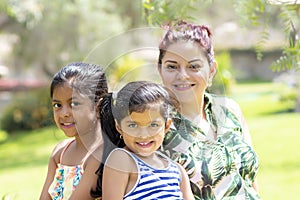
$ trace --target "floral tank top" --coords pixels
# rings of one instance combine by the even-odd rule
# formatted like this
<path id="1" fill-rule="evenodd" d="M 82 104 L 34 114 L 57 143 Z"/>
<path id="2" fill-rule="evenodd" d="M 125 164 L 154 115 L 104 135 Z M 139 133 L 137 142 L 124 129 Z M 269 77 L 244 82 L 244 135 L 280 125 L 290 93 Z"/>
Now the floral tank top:
<path id="1" fill-rule="evenodd" d="M 210 94 L 205 94 L 205 110 L 208 126 L 197 126 L 190 121 L 186 119 L 178 112 L 173 116 L 173 123 L 171 129 L 166 135 L 161 150 L 167 155 L 175 161 L 181 164 L 186 170 L 189 176 L 193 193 L 196 200 L 246 200 L 256 200 L 260 198 L 252 186 L 258 170 L 258 158 L 251 146 L 244 140 L 242 127 L 238 112 L 240 111 L 238 105 L 231 99 Z M 211 134 L 216 134 L 215 138 L 210 137 Z"/>
<path id="2" fill-rule="evenodd" d="M 61 154 L 60 157 L 59 163 L 57 165 L 56 173 L 53 181 L 48 191 L 53 200 L 59 200 L 68 199 L 76 188 L 79 183 L 80 180 L 84 171 L 83 167 L 85 159 L 84 160 L 80 165 L 72 166 L 63 165 L 60 163 L 62 159 L 62 157 L 64 153 L 69 146 L 74 140 L 72 140 L 66 145 Z"/>

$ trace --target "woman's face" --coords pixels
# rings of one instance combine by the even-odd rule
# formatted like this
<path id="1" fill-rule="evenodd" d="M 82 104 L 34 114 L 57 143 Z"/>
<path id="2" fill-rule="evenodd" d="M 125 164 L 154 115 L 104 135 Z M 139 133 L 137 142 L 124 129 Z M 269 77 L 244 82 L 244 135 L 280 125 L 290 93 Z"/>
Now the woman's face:
<path id="1" fill-rule="evenodd" d="M 201 98 L 207 87 L 208 82 L 210 77 L 214 75 L 216 69 L 215 65 L 210 67 L 206 56 L 203 49 L 195 42 L 179 41 L 175 43 L 170 45 L 167 50 L 162 60 L 162 65 L 159 71 L 164 85 L 172 91 L 173 91 L 176 96 L 181 103 L 192 101 L 196 99 Z"/>

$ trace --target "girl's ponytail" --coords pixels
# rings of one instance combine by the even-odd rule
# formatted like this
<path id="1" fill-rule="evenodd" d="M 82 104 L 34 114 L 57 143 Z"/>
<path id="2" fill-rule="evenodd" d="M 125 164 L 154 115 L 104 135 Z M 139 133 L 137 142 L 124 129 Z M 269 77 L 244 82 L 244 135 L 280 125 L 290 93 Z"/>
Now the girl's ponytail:
<path id="1" fill-rule="evenodd" d="M 102 160 L 99 167 L 96 172 L 98 175 L 97 185 L 96 190 L 91 190 L 91 196 L 94 198 L 101 197 L 102 195 L 102 181 L 103 171 L 105 164 L 106 160 L 110 153 L 114 148 L 119 147 L 121 148 L 125 146 L 124 142 L 120 137 L 120 135 L 115 126 L 115 120 L 112 111 L 112 93 L 108 93 L 103 96 L 101 101 L 98 105 L 98 109 L 101 125 L 101 129 L 103 141 L 103 151 Z"/>

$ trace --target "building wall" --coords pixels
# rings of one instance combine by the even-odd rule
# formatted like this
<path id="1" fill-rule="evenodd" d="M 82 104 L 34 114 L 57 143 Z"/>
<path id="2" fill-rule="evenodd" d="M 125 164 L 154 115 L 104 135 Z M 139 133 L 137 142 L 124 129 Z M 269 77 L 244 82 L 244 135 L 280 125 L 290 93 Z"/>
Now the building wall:
<path id="1" fill-rule="evenodd" d="M 263 57 L 261 61 L 257 60 L 256 54 L 255 50 L 243 50 L 231 49 L 233 50 L 229 50 L 231 59 L 231 63 L 237 80 L 262 79 L 261 80 L 271 81 L 282 72 L 276 72 L 271 69 L 271 64 L 277 60 L 280 56 L 282 51 L 278 50 L 268 51 L 263 52 Z"/>

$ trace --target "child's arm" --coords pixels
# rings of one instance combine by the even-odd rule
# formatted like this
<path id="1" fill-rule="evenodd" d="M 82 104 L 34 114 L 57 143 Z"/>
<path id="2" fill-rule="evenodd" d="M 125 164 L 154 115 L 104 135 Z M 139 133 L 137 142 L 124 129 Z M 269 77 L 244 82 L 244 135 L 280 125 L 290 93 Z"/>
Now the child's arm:
<path id="1" fill-rule="evenodd" d="M 48 164 L 48 170 L 45 182 L 39 199 L 42 200 L 50 200 L 52 199 L 49 194 L 48 191 L 49 188 L 51 184 L 52 184 L 56 169 L 56 164 L 53 157 L 51 157 Z"/>
<path id="2" fill-rule="evenodd" d="M 123 200 L 124 195 L 126 194 L 126 190 L 128 190 L 128 183 L 130 179 L 130 174 L 132 171 L 134 166 L 135 166 L 134 162 L 130 156 L 126 153 L 120 150 L 116 150 L 111 153 L 106 162 L 105 165 L 103 172 L 102 187 L 103 187 L 102 194 L 102 200 Z"/>
<path id="3" fill-rule="evenodd" d="M 178 166 L 181 173 L 181 179 L 180 188 L 183 195 L 184 200 L 193 200 L 195 199 L 191 189 L 190 182 L 189 178 L 185 170 L 181 165 L 177 163 Z"/>
<path id="4" fill-rule="evenodd" d="M 45 182 L 39 199 L 42 200 L 50 200 L 52 199 L 48 192 L 48 190 L 53 181 L 55 175 L 58 159 L 59 161 L 60 154 L 63 148 L 66 143 L 66 141 L 62 141 L 54 148 L 51 154 L 48 165 L 48 170 Z"/>
<path id="5" fill-rule="evenodd" d="M 95 158 L 92 154 L 86 161 L 86 166 L 84 172 L 78 185 L 75 190 L 76 191 L 73 191 L 71 196 L 70 196 L 69 200 L 79 200 L 77 199 L 84 200 L 90 200 L 95 199 L 91 197 L 90 193 L 92 189 L 95 190 L 96 188 L 97 181 L 98 175 L 96 174 L 96 170 L 97 170 L 100 164 L 99 158 Z"/>

